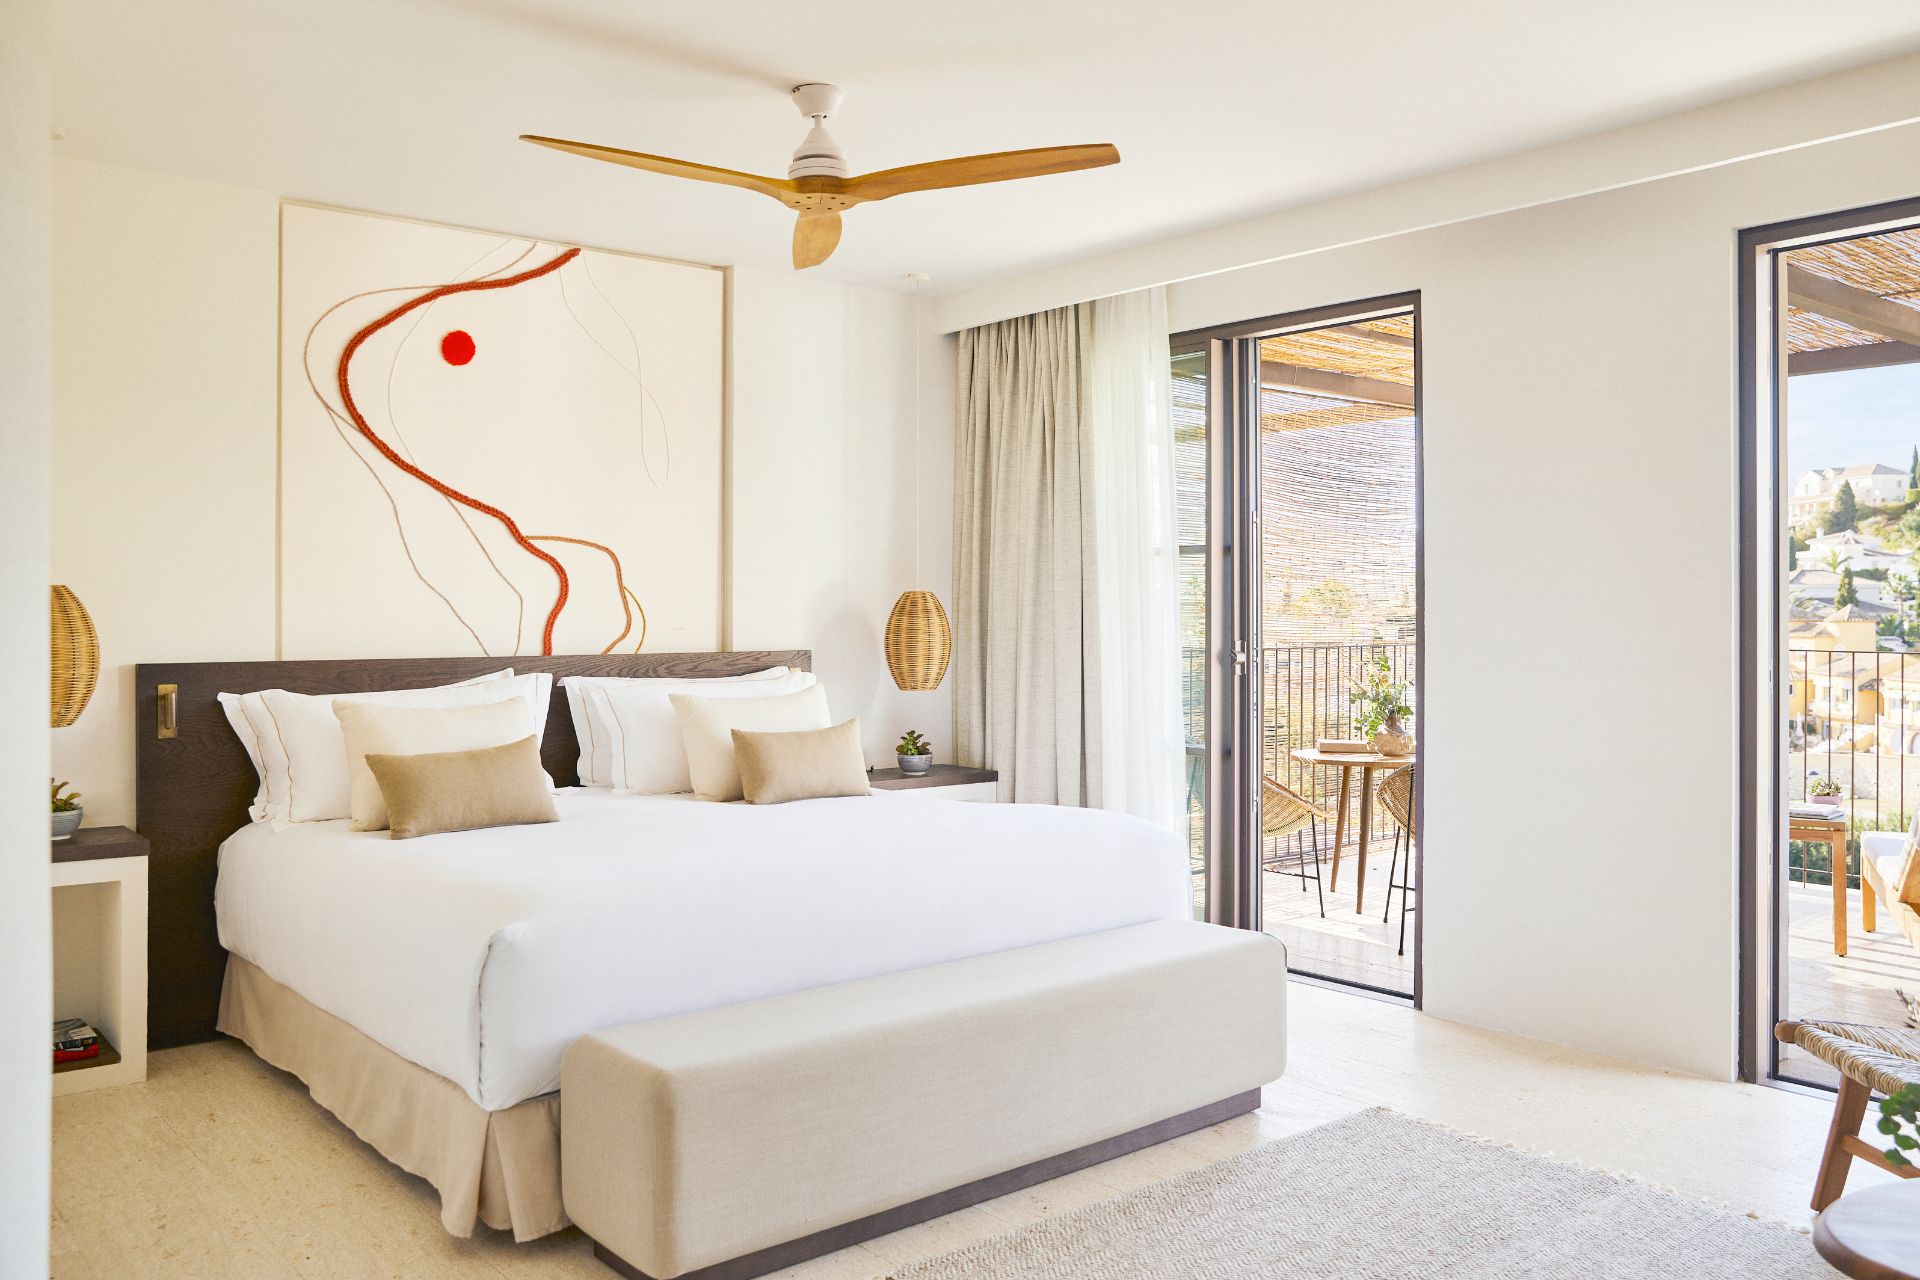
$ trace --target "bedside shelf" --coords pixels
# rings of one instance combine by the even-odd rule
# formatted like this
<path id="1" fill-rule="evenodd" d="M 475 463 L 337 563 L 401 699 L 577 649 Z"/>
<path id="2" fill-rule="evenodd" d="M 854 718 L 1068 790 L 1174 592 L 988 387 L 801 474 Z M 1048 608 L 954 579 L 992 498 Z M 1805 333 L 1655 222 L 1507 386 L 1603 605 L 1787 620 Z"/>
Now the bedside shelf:
<path id="1" fill-rule="evenodd" d="M 937 764 L 925 775 L 905 775 L 899 768 L 871 770 L 868 775 L 870 788 L 941 799 L 990 802 L 997 799 L 997 770 Z"/>
<path id="2" fill-rule="evenodd" d="M 122 1055 L 102 1037 L 100 1053 L 96 1057 L 53 1063 L 52 1072 L 57 1075 L 100 1067 L 114 1066 L 122 1062 Z"/>

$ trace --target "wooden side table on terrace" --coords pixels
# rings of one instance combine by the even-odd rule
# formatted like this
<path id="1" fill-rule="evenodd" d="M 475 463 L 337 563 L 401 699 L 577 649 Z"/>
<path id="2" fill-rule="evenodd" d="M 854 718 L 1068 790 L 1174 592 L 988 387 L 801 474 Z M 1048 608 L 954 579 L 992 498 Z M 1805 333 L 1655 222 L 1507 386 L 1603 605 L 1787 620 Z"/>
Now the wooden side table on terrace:
<path id="1" fill-rule="evenodd" d="M 1833 887 L 1833 949 L 1836 956 L 1846 956 L 1848 952 L 1847 895 L 1847 818 L 1823 819 L 1789 816 L 1789 840 L 1826 844 L 1830 851 L 1830 876 Z"/>

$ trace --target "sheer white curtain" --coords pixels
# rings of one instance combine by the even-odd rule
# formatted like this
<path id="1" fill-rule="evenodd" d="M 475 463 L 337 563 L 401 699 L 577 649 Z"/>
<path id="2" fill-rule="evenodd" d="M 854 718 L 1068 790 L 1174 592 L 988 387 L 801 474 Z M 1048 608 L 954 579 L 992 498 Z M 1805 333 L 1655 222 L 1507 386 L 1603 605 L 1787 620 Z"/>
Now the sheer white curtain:
<path id="1" fill-rule="evenodd" d="M 1164 290 L 1156 288 L 1096 301 L 1093 306 L 1089 396 L 1099 663 L 1101 807 L 1124 811 L 1174 829 L 1182 821 L 1185 754 L 1179 684 L 1177 545 L 1175 536 L 1169 350 Z"/>

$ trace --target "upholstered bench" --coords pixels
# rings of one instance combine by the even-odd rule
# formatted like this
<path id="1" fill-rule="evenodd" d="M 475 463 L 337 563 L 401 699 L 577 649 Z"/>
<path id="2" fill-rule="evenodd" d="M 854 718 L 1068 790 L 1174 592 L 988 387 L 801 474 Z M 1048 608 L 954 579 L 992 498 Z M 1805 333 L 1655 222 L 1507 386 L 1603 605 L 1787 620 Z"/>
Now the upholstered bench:
<path id="1" fill-rule="evenodd" d="M 1258 1106 L 1260 1087 L 1285 1069 L 1285 949 L 1272 936 L 1168 920 L 617 1028 L 580 1038 L 565 1054 L 562 1078 L 562 1183 L 566 1213 L 595 1241 L 597 1256 L 627 1277 L 729 1279 L 756 1276 L 1220 1121 Z"/>

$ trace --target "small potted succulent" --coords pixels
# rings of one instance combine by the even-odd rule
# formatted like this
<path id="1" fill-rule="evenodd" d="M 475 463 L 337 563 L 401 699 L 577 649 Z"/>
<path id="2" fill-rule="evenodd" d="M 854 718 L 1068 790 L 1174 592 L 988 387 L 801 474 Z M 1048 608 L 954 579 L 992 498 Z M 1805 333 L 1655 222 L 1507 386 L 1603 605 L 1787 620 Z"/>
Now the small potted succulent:
<path id="1" fill-rule="evenodd" d="M 51 833 L 54 840 L 68 839 L 74 831 L 79 828 L 83 819 L 83 811 L 79 794 L 68 790 L 69 783 L 51 779 Z"/>
<path id="2" fill-rule="evenodd" d="M 896 749 L 898 765 L 904 775 L 913 776 L 924 775 L 930 770 L 932 759 L 932 745 L 916 730 L 909 730 L 902 737 Z"/>
<path id="3" fill-rule="evenodd" d="M 1839 804 L 1843 793 L 1843 788 L 1836 780 L 1823 776 L 1815 776 L 1808 782 L 1808 793 L 1813 800 L 1828 804 Z"/>

